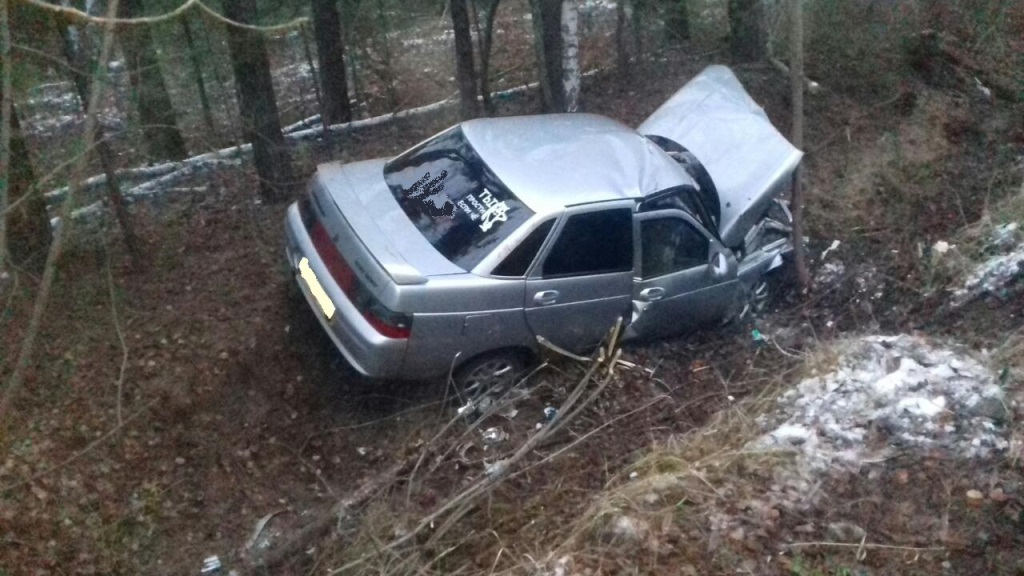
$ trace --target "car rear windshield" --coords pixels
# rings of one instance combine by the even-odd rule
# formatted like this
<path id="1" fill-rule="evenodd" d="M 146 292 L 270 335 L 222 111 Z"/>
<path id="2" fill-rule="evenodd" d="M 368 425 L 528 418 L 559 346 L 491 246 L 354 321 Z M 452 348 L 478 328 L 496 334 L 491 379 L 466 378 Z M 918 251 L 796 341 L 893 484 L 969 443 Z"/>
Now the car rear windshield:
<path id="1" fill-rule="evenodd" d="M 527 207 L 500 182 L 467 141 L 460 127 L 455 127 L 421 143 L 390 161 L 384 166 L 384 178 L 394 196 L 406 214 L 430 243 L 449 260 L 467 271 L 471 269 L 533 214 Z"/>

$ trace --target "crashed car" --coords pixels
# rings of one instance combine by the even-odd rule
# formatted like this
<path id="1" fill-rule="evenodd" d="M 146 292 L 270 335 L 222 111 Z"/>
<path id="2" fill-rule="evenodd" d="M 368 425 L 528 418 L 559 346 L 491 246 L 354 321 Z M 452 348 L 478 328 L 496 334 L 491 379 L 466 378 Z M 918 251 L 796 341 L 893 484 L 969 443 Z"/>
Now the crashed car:
<path id="1" fill-rule="evenodd" d="M 338 349 L 358 372 L 377 378 L 424 379 L 453 374 L 462 392 L 471 393 L 508 381 L 538 355 L 540 337 L 566 350 L 582 351 L 597 344 L 620 317 L 628 339 L 661 338 L 741 315 L 764 302 L 766 276 L 791 249 L 789 212 L 780 198 L 802 156 L 774 127 L 727 67 L 711 66 L 694 78 L 635 129 L 591 113 L 475 119 L 458 124 L 390 159 L 320 164 L 304 197 L 289 207 L 286 218 L 287 258 L 301 292 Z"/>

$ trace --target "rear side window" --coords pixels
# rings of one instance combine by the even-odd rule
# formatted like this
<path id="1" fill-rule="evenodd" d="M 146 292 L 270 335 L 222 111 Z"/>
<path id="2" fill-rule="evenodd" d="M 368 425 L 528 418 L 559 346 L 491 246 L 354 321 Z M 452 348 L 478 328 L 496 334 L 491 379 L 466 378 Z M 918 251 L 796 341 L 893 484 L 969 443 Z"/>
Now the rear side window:
<path id="1" fill-rule="evenodd" d="M 632 270 L 632 215 L 630 209 L 622 208 L 577 214 L 569 217 L 544 262 L 542 275 L 546 278 L 597 274 Z"/>
<path id="2" fill-rule="evenodd" d="M 405 213 L 429 242 L 450 261 L 468 271 L 490 253 L 494 248 L 534 214 L 518 198 L 501 183 L 464 137 L 460 127 L 455 127 L 421 143 L 390 161 L 384 166 L 384 178 L 390 190 Z"/>
<path id="3" fill-rule="evenodd" d="M 516 247 L 510 253 L 494 270 L 491 274 L 498 276 L 520 277 L 525 275 L 551 230 L 555 221 L 553 218 L 540 225 Z"/>

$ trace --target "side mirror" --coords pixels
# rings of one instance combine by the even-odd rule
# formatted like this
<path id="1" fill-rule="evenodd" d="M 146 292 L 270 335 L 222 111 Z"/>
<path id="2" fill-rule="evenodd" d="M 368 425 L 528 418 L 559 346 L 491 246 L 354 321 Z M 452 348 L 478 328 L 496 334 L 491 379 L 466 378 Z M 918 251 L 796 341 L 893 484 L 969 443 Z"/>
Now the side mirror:
<path id="1" fill-rule="evenodd" d="M 711 257 L 709 264 L 709 270 L 712 277 L 718 279 L 725 277 L 728 272 L 728 261 L 725 255 L 720 252 L 715 252 Z"/>

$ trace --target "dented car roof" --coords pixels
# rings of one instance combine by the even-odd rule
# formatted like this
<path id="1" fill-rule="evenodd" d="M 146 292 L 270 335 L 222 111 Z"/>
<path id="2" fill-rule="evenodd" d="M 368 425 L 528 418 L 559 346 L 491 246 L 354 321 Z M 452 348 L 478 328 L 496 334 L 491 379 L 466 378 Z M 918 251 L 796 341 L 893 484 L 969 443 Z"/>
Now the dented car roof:
<path id="1" fill-rule="evenodd" d="M 621 123 L 599 115 L 574 113 L 469 120 L 460 125 L 466 138 L 499 179 L 537 213 L 551 213 L 576 204 L 641 197 L 670 187 L 695 183 L 685 171 L 651 141 Z"/>

